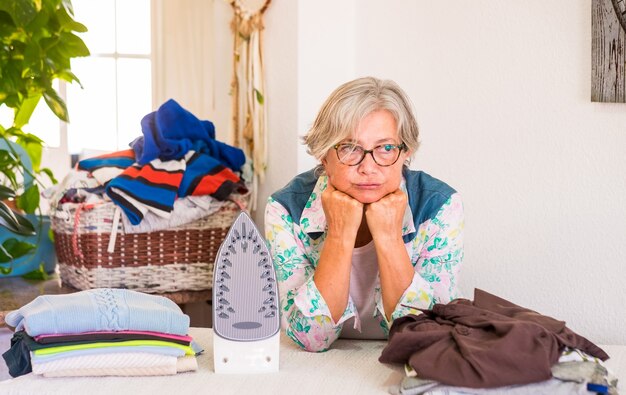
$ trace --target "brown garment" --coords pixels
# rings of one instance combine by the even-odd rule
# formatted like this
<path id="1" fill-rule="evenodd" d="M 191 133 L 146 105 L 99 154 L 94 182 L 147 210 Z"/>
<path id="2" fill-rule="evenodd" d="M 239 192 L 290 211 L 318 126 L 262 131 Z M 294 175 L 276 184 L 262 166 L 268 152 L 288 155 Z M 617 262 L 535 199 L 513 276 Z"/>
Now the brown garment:
<path id="1" fill-rule="evenodd" d="M 564 322 L 516 305 L 476 288 L 473 302 L 465 299 L 457 299 L 447 304 L 435 304 L 432 310 L 424 310 L 422 316 L 410 315 L 396 319 L 391 327 L 389 341 L 378 361 L 386 363 L 409 363 L 415 370 L 420 378 L 431 379 L 447 385 L 477 388 L 487 388 L 536 382 L 551 379 L 551 366 L 556 363 L 565 347 L 576 348 L 603 360 L 610 358 L 604 351 L 588 340 L 566 327 Z"/>

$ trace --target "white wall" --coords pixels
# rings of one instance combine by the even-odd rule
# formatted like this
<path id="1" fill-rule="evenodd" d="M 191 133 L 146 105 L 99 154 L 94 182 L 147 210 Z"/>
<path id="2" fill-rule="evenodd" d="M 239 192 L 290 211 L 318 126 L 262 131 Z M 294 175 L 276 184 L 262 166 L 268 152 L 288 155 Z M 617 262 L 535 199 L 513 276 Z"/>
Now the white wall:
<path id="1" fill-rule="evenodd" d="M 266 74 L 266 92 L 268 136 L 268 171 L 265 183 L 259 187 L 257 211 L 254 216 L 255 220 L 262 232 L 263 226 L 263 216 L 266 199 L 271 193 L 285 185 L 289 180 L 297 167 L 298 137 L 298 105 L 297 101 L 298 93 L 297 69 L 298 37 L 297 31 L 298 21 L 298 5 L 296 1 L 278 1 L 272 3 L 265 16 L 264 49 L 263 57 Z"/>
<path id="2" fill-rule="evenodd" d="M 297 56 L 298 78 L 298 132 L 300 136 L 304 135 L 311 126 L 322 103 L 335 88 L 342 83 L 354 78 L 356 53 L 355 38 L 356 31 L 355 18 L 356 11 L 355 0 L 318 0 L 314 1 L 299 1 L 298 12 L 298 41 Z M 317 161 L 306 153 L 305 145 L 299 145 L 297 168 L 299 173 L 309 170 L 316 165 Z"/>
<path id="3" fill-rule="evenodd" d="M 255 220 L 262 229 L 265 203 L 269 195 L 286 184 L 294 175 L 312 168 L 317 162 L 307 154 L 300 140 L 311 125 L 321 104 L 332 90 L 341 83 L 354 77 L 355 52 L 354 37 L 356 32 L 355 19 L 356 9 L 354 0 L 318 0 L 316 1 L 277 1 L 272 3 L 265 16 L 264 47 L 264 63 L 266 74 L 269 152 L 267 181 L 259 189 L 258 208 L 254 215 Z"/>
<path id="4" fill-rule="evenodd" d="M 626 104 L 590 103 L 591 1 L 556 0 L 499 1 L 489 0 L 438 2 L 409 0 L 341 2 L 301 0 L 273 2 L 267 14 L 265 35 L 270 143 L 269 181 L 260 191 L 260 201 L 313 161 L 306 157 L 298 139 L 306 130 L 323 100 L 337 84 L 362 74 L 394 79 L 403 86 L 414 100 L 423 143 L 412 165 L 450 183 L 464 196 L 466 215 L 466 257 L 460 285 L 470 299 L 475 286 L 567 322 L 570 327 L 596 342 L 626 344 L 626 294 L 623 290 L 626 274 Z"/>

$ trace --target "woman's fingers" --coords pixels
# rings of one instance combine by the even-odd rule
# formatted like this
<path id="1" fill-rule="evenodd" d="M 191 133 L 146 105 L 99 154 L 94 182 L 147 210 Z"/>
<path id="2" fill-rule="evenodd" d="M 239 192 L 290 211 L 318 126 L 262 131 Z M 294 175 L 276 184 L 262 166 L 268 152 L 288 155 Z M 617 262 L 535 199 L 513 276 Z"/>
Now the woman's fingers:
<path id="1" fill-rule="evenodd" d="M 329 181 L 327 189 L 322 193 L 322 204 L 326 219 L 329 231 L 332 232 L 345 233 L 346 236 L 353 237 L 360 226 L 363 214 L 363 204 L 341 191 L 335 189 Z"/>
<path id="2" fill-rule="evenodd" d="M 402 190 L 397 190 L 380 199 L 379 201 L 368 204 L 365 209 L 366 219 L 371 233 L 374 238 L 378 237 L 401 236 L 402 228 L 402 223 L 408 200 L 406 195 Z"/>

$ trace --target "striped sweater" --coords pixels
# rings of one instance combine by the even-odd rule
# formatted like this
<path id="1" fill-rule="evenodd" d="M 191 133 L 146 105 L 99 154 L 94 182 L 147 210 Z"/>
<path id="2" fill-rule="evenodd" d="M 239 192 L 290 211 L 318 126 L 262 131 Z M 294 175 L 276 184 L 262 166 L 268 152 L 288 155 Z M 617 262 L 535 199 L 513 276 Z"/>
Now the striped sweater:
<path id="1" fill-rule="evenodd" d="M 171 214 L 176 198 L 190 196 L 209 195 L 219 200 L 226 200 L 234 191 L 245 192 L 246 188 L 239 176 L 219 161 L 208 154 L 191 150 L 182 159 L 163 161 L 157 158 L 144 165 L 134 162 L 134 150 L 125 150 L 80 161 L 78 165 L 79 169 L 94 173 L 114 169 L 125 169 L 106 183 L 106 192 L 113 202 L 120 206 L 133 225 L 139 224 L 148 210 L 166 218 Z"/>

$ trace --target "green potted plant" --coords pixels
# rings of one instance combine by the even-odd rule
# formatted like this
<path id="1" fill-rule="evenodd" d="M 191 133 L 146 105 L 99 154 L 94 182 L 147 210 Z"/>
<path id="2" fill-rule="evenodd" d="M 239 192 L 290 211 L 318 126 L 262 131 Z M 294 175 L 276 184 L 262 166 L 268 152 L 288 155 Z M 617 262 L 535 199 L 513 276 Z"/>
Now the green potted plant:
<path id="1" fill-rule="evenodd" d="M 0 107 L 5 106 L 13 110 L 13 120 L 11 125 L 0 125 L 0 170 L 2 181 L 0 188 L 0 266 L 0 276 L 23 274 L 25 269 L 16 264 L 17 260 L 34 252 L 36 246 L 31 239 L 35 235 L 39 237 L 34 241 L 49 237 L 42 230 L 41 215 L 32 215 L 39 212 L 40 188 L 45 177 L 56 183 L 51 170 L 41 167 L 41 159 L 44 143 L 40 138 L 21 129 L 29 122 L 33 112 L 42 98 L 53 113 L 61 120 L 69 122 L 66 105 L 53 86 L 54 79 L 80 83 L 71 70 L 70 58 L 89 55 L 89 51 L 82 39 L 73 33 L 87 31 L 86 26 L 74 21 L 71 0 L 0 0 Z M 28 271 L 38 268 L 38 263 Z"/>

